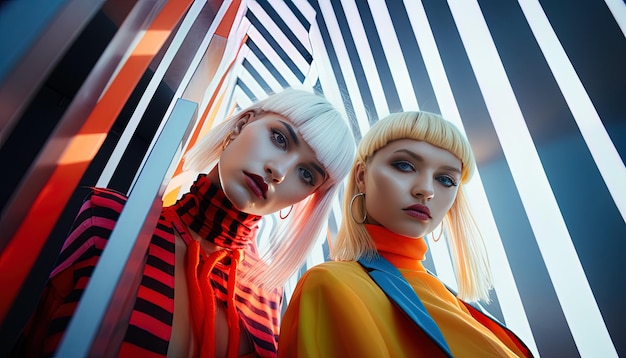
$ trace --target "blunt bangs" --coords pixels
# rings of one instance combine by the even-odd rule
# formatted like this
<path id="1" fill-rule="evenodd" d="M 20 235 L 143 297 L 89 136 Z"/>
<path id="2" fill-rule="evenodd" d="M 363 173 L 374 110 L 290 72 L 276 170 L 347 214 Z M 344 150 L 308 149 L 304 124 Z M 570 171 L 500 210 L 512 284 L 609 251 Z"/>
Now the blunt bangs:
<path id="1" fill-rule="evenodd" d="M 376 152 L 392 141 L 402 139 L 411 139 L 425 142 L 449 151 L 462 161 L 462 172 L 461 181 L 465 184 L 472 176 L 476 167 L 474 156 L 470 145 L 466 137 L 460 132 L 456 126 L 439 115 L 433 113 L 413 111 L 391 114 L 375 123 L 362 139 L 358 154 L 359 159 L 365 162 L 371 158 Z"/>

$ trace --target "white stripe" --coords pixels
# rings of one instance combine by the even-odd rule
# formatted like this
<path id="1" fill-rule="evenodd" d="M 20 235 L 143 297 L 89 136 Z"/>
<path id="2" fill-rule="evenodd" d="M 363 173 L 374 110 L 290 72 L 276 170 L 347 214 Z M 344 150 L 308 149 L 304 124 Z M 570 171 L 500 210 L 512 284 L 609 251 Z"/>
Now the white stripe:
<path id="1" fill-rule="evenodd" d="M 325 96 L 328 101 L 332 103 L 335 107 L 344 117 L 348 122 L 349 120 L 337 81 L 321 34 L 317 23 L 313 23 L 310 30 L 311 46 L 314 59 L 311 67 L 318 67 L 317 71 L 319 75 L 319 80 Z"/>
<path id="2" fill-rule="evenodd" d="M 308 21 L 312 24 L 315 22 L 315 18 L 317 14 L 315 10 L 310 4 L 308 0 L 292 0 L 292 2 L 300 11 Z M 285 1 L 283 0 L 274 0 L 277 1 Z"/>
<path id="3" fill-rule="evenodd" d="M 403 110 L 419 110 L 417 100 L 403 54 L 390 16 L 384 0 L 370 0 L 369 4 L 371 11 L 383 48 L 388 65 L 392 75 Z"/>
<path id="4" fill-rule="evenodd" d="M 271 63 L 285 79 L 290 86 L 298 85 L 301 84 L 300 80 L 297 78 L 290 68 L 286 65 L 284 61 L 275 51 L 272 46 L 269 45 L 265 39 L 255 27 L 251 24 L 248 34 L 250 38 L 259 48 L 262 53 L 266 56 Z"/>
<path id="5" fill-rule="evenodd" d="M 541 252 L 573 337 L 582 356 L 597 357 L 617 357 L 616 352 L 572 242 L 566 226 L 523 117 L 477 1 L 449 1 L 450 7 L 480 87 L 507 160 Z"/>
<path id="6" fill-rule="evenodd" d="M 538 351 L 522 301 L 496 225 L 478 169 L 477 168 L 474 178 L 466 185 L 468 200 L 472 208 L 472 212 L 484 237 L 491 265 L 494 282 L 494 286 L 506 325 L 516 333 L 537 357 Z M 451 121 L 465 134 L 464 127 L 431 29 L 424 9 L 421 3 L 409 0 L 405 0 L 405 6 L 415 34 L 430 79 L 443 117 Z"/>
<path id="7" fill-rule="evenodd" d="M 254 95 L 258 99 L 265 97 L 266 93 L 265 91 L 257 81 L 248 71 L 244 66 L 240 66 L 239 73 L 238 75 L 240 79 L 248 88 Z"/>
<path id="8" fill-rule="evenodd" d="M 246 4 L 242 2 L 235 17 L 239 22 L 235 22 L 231 27 L 228 34 L 227 43 L 222 58 L 214 76 L 208 86 L 200 105 L 201 110 L 204 111 L 208 105 L 215 91 L 223 92 L 224 85 L 220 84 L 221 78 L 225 76 L 230 79 L 234 78 L 236 81 L 235 70 L 239 64 L 240 65 L 243 58 L 247 53 L 247 47 L 241 45 L 250 25 L 250 23 L 244 15 L 247 10 Z M 219 123 L 225 119 L 223 116 L 229 110 L 224 110 L 220 108 L 215 118 L 217 122 L 213 124 Z M 233 67 L 230 70 L 231 62 Z M 220 23 L 215 21 L 212 23 Z M 210 56 L 213 54 L 206 54 Z M 233 87 L 226 87 L 231 89 Z"/>
<path id="9" fill-rule="evenodd" d="M 309 67 L 308 62 L 304 59 L 300 53 L 275 22 L 256 1 L 249 2 L 249 8 L 257 18 L 262 25 L 279 45 L 284 52 L 289 56 L 289 58 L 303 74 L 307 74 Z"/>
<path id="10" fill-rule="evenodd" d="M 520 4 L 538 43 L 559 86 L 586 143 L 590 151 L 623 219 L 626 219 L 626 168 L 621 158 L 603 124 L 594 106 L 568 57 L 558 39 L 538 1 L 534 0 L 521 0 Z"/>
<path id="11" fill-rule="evenodd" d="M 335 16 L 330 0 L 320 0 L 319 4 L 329 35 L 331 39 L 331 43 L 335 51 L 341 69 L 348 93 L 350 99 L 352 103 L 355 117 L 359 126 L 361 135 L 365 133 L 370 129 L 369 120 L 369 116 L 365 108 L 353 70 L 341 33 L 340 29 Z"/>
<path id="12" fill-rule="evenodd" d="M 442 225 L 440 224 L 432 233 L 427 235 L 426 238 L 433 261 L 435 267 L 436 275 L 439 279 L 454 290 L 458 292 L 458 284 L 454 270 L 449 248 L 447 242 L 445 232 L 440 236 Z M 433 241 L 438 237 L 440 238 L 437 242 Z"/>
<path id="13" fill-rule="evenodd" d="M 345 15 L 350 29 L 350 35 L 352 36 L 368 85 L 371 94 L 376 111 L 377 118 L 381 118 L 389 114 L 388 104 L 382 86 L 368 40 L 355 3 L 353 0 L 345 0 L 340 2 L 343 7 Z"/>
<path id="14" fill-rule="evenodd" d="M 284 2 L 284 0 L 270 0 L 269 2 L 272 7 L 295 35 L 302 43 L 307 50 L 311 51 L 310 47 L 307 40 L 309 35 L 306 29 L 303 25 L 294 14 L 291 10 Z M 315 23 L 313 21 L 312 25 Z"/>
<path id="15" fill-rule="evenodd" d="M 248 54 L 245 57 L 252 66 L 266 82 L 272 90 L 274 92 L 279 92 L 282 90 L 282 86 L 280 84 L 276 79 L 267 69 L 267 68 L 260 60 L 253 51 L 248 50 Z M 244 43 L 244 47 L 248 48 L 247 47 Z"/>
<path id="16" fill-rule="evenodd" d="M 178 98 L 182 96 L 193 76 L 195 75 L 196 69 L 201 63 L 214 37 L 215 32 L 222 19 L 228 10 L 230 3 L 223 3 L 206 33 L 204 38 L 192 60 L 179 86 L 176 91 L 164 117 L 168 118 Z M 224 70 L 227 66 L 229 54 L 233 52 L 233 43 L 237 44 L 240 43 L 239 39 L 243 37 L 243 33 L 238 33 L 239 37 L 228 34 L 237 40 L 227 42 L 226 47 L 220 60 L 220 64 L 216 72 L 204 93 L 203 99 L 198 106 L 198 118 L 199 120 L 214 89 L 218 84 L 220 70 Z M 142 168 L 145 162 L 165 124 L 163 120 L 159 126 L 141 163 L 140 168 Z M 242 5 L 239 6 L 237 19 L 242 19 L 245 7 Z M 135 173 L 132 186 L 137 179 L 141 171 L 140 170 Z M 187 147 L 188 141 L 183 145 L 183 149 Z M 197 122 L 193 125 L 197 127 Z M 192 130 L 196 131 L 195 127 Z"/>
<path id="17" fill-rule="evenodd" d="M 166 72 L 173 60 L 195 20 L 204 6 L 205 0 L 197 0 L 192 5 L 182 22 L 173 39 L 151 79 L 125 129 L 98 180 L 95 186 L 102 187 L 106 187 L 110 181 L 115 170 L 128 146 L 131 139 L 140 122 L 143 115 L 154 95 Z M 164 124 L 165 123 L 161 123 L 161 128 Z"/>
<path id="18" fill-rule="evenodd" d="M 234 90 L 233 94 L 233 98 L 235 102 L 236 103 L 242 108 L 246 108 L 254 103 L 248 96 L 241 88 L 237 86 Z"/>
<path id="19" fill-rule="evenodd" d="M 626 36 L 626 2 L 623 0 L 605 0 L 606 3 L 613 15 L 618 25 L 621 29 L 623 34 Z"/>

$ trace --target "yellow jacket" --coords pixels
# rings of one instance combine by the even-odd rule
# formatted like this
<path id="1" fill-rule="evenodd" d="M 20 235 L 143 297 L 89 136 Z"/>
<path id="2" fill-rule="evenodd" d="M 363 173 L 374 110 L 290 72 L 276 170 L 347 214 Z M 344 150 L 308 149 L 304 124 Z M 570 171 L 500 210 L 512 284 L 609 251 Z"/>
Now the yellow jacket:
<path id="1" fill-rule="evenodd" d="M 326 358 L 339 357 L 443 357 L 444 353 L 403 311 L 390 300 L 358 262 L 327 262 L 309 269 L 299 281 L 283 319 L 279 341 L 278 357 L 322 357 Z M 456 297 L 437 278 L 426 271 L 421 262 L 427 249 L 424 239 L 411 239 L 394 234 L 380 227 L 371 228 L 368 224 L 368 229 L 374 238 L 380 255 L 396 266 L 418 296 L 443 335 L 454 357 L 523 357 L 531 355 L 525 346 L 510 332 Z"/>

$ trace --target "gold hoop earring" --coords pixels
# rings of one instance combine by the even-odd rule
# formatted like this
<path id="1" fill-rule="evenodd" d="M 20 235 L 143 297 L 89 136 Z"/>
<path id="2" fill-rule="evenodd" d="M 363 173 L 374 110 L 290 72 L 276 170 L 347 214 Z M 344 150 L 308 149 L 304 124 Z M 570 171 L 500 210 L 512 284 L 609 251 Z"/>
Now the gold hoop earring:
<path id="1" fill-rule="evenodd" d="M 441 229 L 439 234 L 436 239 L 434 236 L 434 229 L 432 233 L 431 231 L 431 236 L 434 242 L 438 242 L 441 238 L 444 232 L 444 222 L 442 221 L 440 225 L 440 227 Z"/>
<path id="2" fill-rule="evenodd" d="M 360 192 L 356 194 L 351 198 L 351 199 L 349 207 L 350 211 L 350 214 L 354 222 L 358 223 L 359 224 L 363 224 L 367 219 L 367 213 L 364 209 L 365 213 L 361 221 L 359 221 L 354 218 L 353 205 L 354 202 L 357 197 L 361 196 L 363 197 L 363 201 L 365 201 L 365 193 Z"/>
<path id="3" fill-rule="evenodd" d="M 222 150 L 223 152 L 226 148 L 236 136 L 236 135 L 238 132 L 238 130 L 232 129 L 224 139 L 223 143 L 222 144 Z"/>
<path id="4" fill-rule="evenodd" d="M 293 204 L 290 208 L 289 212 L 284 216 L 282 214 L 282 208 L 279 212 L 279 217 L 284 220 L 285 219 L 288 217 L 293 209 Z"/>
<path id="5" fill-rule="evenodd" d="M 229 137 L 231 137 L 230 134 L 225 138 L 224 139 L 224 140 L 222 144 L 222 151 L 225 151 L 226 148 L 230 143 L 232 139 Z"/>

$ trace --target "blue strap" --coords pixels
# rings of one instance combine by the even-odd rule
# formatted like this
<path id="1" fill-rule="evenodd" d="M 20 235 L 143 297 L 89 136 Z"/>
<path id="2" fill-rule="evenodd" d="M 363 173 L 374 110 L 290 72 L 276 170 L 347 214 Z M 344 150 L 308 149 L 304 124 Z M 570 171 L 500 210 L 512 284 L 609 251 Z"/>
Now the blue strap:
<path id="1" fill-rule="evenodd" d="M 434 321 L 413 289 L 400 273 L 397 268 L 384 258 L 378 255 L 372 259 L 361 258 L 358 262 L 368 270 L 370 276 L 385 293 L 390 298 L 423 330 L 425 334 L 431 338 L 443 351 L 448 357 L 453 357 L 443 335 Z"/>

